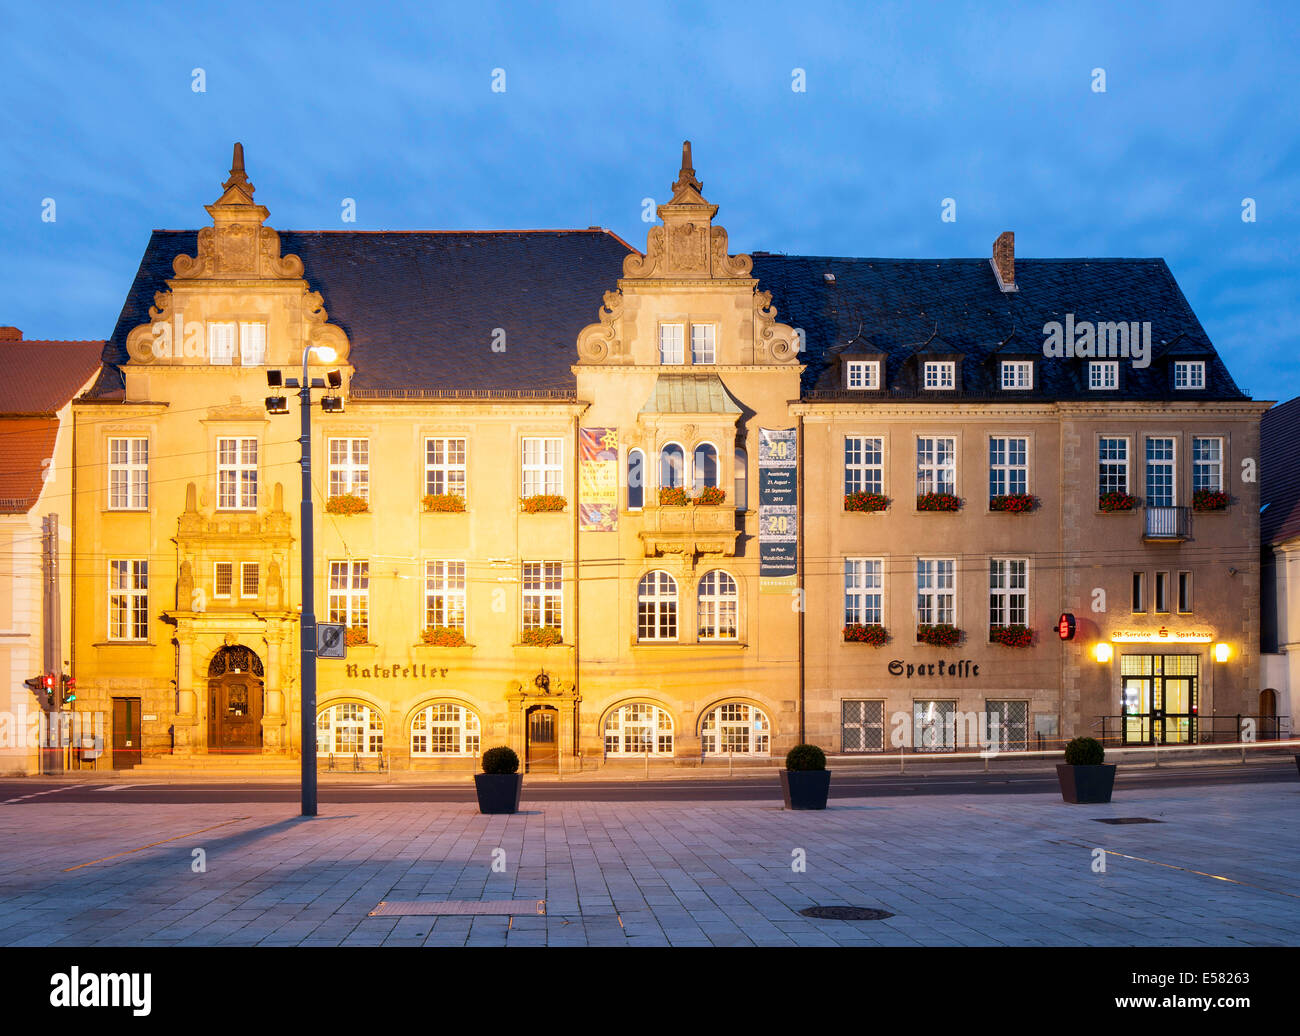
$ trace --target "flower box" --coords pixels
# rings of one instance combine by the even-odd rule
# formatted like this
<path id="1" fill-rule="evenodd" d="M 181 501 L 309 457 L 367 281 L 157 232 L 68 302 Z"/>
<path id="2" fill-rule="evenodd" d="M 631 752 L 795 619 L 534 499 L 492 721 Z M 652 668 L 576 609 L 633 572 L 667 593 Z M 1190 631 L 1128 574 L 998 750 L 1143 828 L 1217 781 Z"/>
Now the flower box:
<path id="1" fill-rule="evenodd" d="M 1037 508 L 1039 501 L 1033 494 L 1004 494 L 991 497 L 989 505 L 990 511 L 1021 514 L 1031 512 Z"/>
<path id="2" fill-rule="evenodd" d="M 885 626 L 877 624 L 847 624 L 843 630 L 844 642 L 863 643 L 878 647 L 888 643 L 889 636 Z"/>
<path id="3" fill-rule="evenodd" d="M 689 500 L 684 487 L 672 487 L 668 488 L 660 488 L 659 493 L 659 504 L 662 506 L 686 506 Z"/>
<path id="4" fill-rule="evenodd" d="M 990 627 L 990 642 L 1018 648 L 1031 646 L 1034 635 L 1033 630 L 1021 624 L 1012 624 L 1010 625 L 994 625 Z"/>
<path id="5" fill-rule="evenodd" d="M 461 513 L 465 511 L 465 498 L 459 494 L 428 494 L 424 496 L 422 501 L 425 512 L 434 513 Z"/>
<path id="6" fill-rule="evenodd" d="M 1207 490 L 1196 490 L 1193 495 L 1193 509 L 1198 512 L 1217 511 L 1223 511 L 1229 507 L 1231 500 L 1230 496 L 1223 491 Z"/>
<path id="7" fill-rule="evenodd" d="M 326 512 L 332 514 L 351 515 L 365 513 L 369 511 L 367 499 L 357 494 L 348 493 L 329 497 L 326 502 L 325 508 Z"/>
<path id="8" fill-rule="evenodd" d="M 358 646 L 368 644 L 368 627 L 364 626 L 348 626 L 345 631 L 345 642 L 346 646 Z"/>
<path id="9" fill-rule="evenodd" d="M 1133 495 L 1117 491 L 1113 491 L 1100 496 L 1098 500 L 1098 509 L 1103 512 L 1111 513 L 1132 511 L 1136 505 L 1136 499 Z"/>
<path id="10" fill-rule="evenodd" d="M 466 642 L 463 630 L 457 627 L 435 626 L 427 627 L 422 631 L 421 638 L 423 643 L 431 646 L 450 647 L 464 646 Z"/>
<path id="11" fill-rule="evenodd" d="M 844 502 L 844 510 L 851 512 L 877 512 L 886 510 L 891 501 L 889 497 L 881 494 L 866 492 L 845 493 Z"/>
<path id="12" fill-rule="evenodd" d="M 536 513 L 563 512 L 568 503 L 564 496 L 555 494 L 537 494 L 520 498 L 520 508 L 525 513 Z"/>
<path id="13" fill-rule="evenodd" d="M 560 629 L 555 627 L 538 627 L 522 630 L 521 643 L 527 646 L 550 646 L 562 643 L 562 637 Z"/>
<path id="14" fill-rule="evenodd" d="M 720 505 L 724 503 L 726 498 L 726 494 L 723 488 L 716 486 L 707 486 L 702 488 L 698 495 L 695 498 L 695 503 L 703 505 Z"/>
<path id="15" fill-rule="evenodd" d="M 917 642 L 946 647 L 955 645 L 961 640 L 962 634 L 961 630 L 949 624 L 920 624 L 917 628 Z"/>
<path id="16" fill-rule="evenodd" d="M 955 512 L 959 510 L 961 505 L 960 498 L 953 494 L 945 493 L 929 492 L 917 496 L 917 510 L 932 512 Z"/>

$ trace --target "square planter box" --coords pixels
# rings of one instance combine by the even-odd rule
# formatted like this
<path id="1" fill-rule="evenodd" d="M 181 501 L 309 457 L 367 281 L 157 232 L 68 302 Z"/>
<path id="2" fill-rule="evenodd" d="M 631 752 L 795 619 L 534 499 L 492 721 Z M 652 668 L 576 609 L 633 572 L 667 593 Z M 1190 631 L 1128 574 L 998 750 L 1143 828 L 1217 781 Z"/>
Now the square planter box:
<path id="1" fill-rule="evenodd" d="M 792 771 L 782 768 L 780 774 L 785 806 L 788 809 L 825 809 L 827 803 L 831 771 L 827 770 Z"/>
<path id="2" fill-rule="evenodd" d="M 1062 797 L 1065 802 L 1080 804 L 1110 803 L 1117 766 L 1113 764 L 1081 765 L 1057 764 L 1057 771 Z"/>
<path id="3" fill-rule="evenodd" d="M 474 776 L 480 813 L 485 814 L 512 814 L 518 811 L 522 788 L 522 774 L 480 774 Z"/>

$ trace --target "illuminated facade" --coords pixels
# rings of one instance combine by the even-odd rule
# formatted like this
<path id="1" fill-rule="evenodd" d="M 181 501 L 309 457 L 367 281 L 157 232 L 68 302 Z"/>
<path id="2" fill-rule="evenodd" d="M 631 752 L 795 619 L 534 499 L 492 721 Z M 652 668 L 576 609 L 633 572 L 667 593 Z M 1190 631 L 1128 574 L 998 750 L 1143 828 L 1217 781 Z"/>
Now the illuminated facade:
<path id="1" fill-rule="evenodd" d="M 82 708 L 109 713 L 132 701 L 140 729 L 117 730 L 104 766 L 252 756 L 286 765 L 299 750 L 297 419 L 266 412 L 267 370 L 296 370 L 310 344 L 335 348 L 343 410 L 313 415 L 317 618 L 348 627 L 348 659 L 318 662 L 318 753 L 338 763 L 384 760 L 396 770 L 470 769 L 484 747 L 512 744 L 536 771 L 662 760 L 690 764 L 737 756 L 775 758 L 803 738 L 837 753 L 891 750 L 896 732 L 923 749 L 961 748 L 948 715 L 996 712 L 1004 748 L 1099 729 L 1126 699 L 1146 718 L 1124 721 L 1124 736 L 1193 739 L 1199 715 L 1237 713 L 1254 693 L 1258 621 L 1257 490 L 1237 474 L 1257 449 L 1260 406 L 1238 392 L 1162 262 L 1146 260 L 1022 261 L 1019 280 L 1008 234 L 990 260 L 902 261 L 731 254 L 687 152 L 643 255 L 607 231 L 446 233 L 274 232 L 237 157 L 202 232 L 155 232 L 105 357 L 105 374 L 76 407 L 78 469 L 102 473 L 100 490 L 78 500 L 75 642 Z M 1044 314 L 1095 311 L 1120 288 L 1152 305 L 1157 339 L 1150 365 L 1043 356 Z M 1213 663 L 1210 643 L 1116 649 L 1106 664 L 1093 651 L 1122 629 L 1205 629 L 1233 654 Z M 139 496 L 110 496 L 124 458 L 143 441 L 149 460 Z M 1227 511 L 1191 511 L 1194 492 L 1228 493 Z M 1056 638 L 1060 612 L 1076 615 L 1074 640 Z M 1117 514 L 1107 493 L 1136 498 Z"/>

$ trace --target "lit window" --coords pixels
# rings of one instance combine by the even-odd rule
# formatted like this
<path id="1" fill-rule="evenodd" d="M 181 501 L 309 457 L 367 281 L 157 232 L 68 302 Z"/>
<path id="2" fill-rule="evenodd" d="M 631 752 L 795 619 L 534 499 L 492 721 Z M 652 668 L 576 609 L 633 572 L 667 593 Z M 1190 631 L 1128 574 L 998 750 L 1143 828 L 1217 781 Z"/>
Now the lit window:
<path id="1" fill-rule="evenodd" d="M 680 323 L 660 324 L 659 335 L 660 363 L 664 365 L 679 365 L 684 363 L 684 325 Z"/>
<path id="2" fill-rule="evenodd" d="M 240 362 L 242 366 L 252 366 L 263 365 L 266 361 L 267 331 L 265 322 L 241 322 L 239 326 L 240 344 Z"/>
<path id="3" fill-rule="evenodd" d="M 452 703 L 438 703 L 420 710 L 413 718 L 411 726 L 411 753 L 415 756 L 449 756 L 478 757 L 481 745 L 481 726 L 479 718 L 473 711 Z"/>
<path id="4" fill-rule="evenodd" d="M 1090 361 L 1088 365 L 1088 384 L 1090 390 L 1112 390 L 1118 388 L 1118 361 Z"/>
<path id="5" fill-rule="evenodd" d="M 1203 490 L 1217 492 L 1221 492 L 1223 487 L 1223 440 L 1219 438 L 1194 437 L 1192 441 L 1193 460 L 1192 475 L 1192 487 L 1194 492 Z"/>
<path id="6" fill-rule="evenodd" d="M 214 598 L 228 598 L 232 597 L 233 575 L 234 566 L 232 562 L 215 562 L 214 567 Z"/>
<path id="7" fill-rule="evenodd" d="M 880 366 L 878 361 L 849 360 L 844 363 L 845 387 L 852 390 L 874 390 L 880 388 L 879 370 Z"/>
<path id="8" fill-rule="evenodd" d="M 1100 496 L 1115 492 L 1127 494 L 1129 490 L 1129 474 L 1128 439 L 1118 437 L 1100 437 L 1098 441 L 1098 491 Z"/>
<path id="9" fill-rule="evenodd" d="M 604 730 L 605 752 L 611 755 L 671 755 L 673 751 L 673 724 L 671 716 L 664 710 L 646 703 L 631 703 L 616 710 L 607 717 Z"/>
<path id="10" fill-rule="evenodd" d="M 539 495 L 561 495 L 563 490 L 563 439 L 549 438 L 523 438 L 522 493 L 524 497 Z"/>
<path id="11" fill-rule="evenodd" d="M 207 326 L 209 363 L 216 365 L 231 365 L 236 351 L 237 327 L 236 322 L 210 322 Z"/>
<path id="12" fill-rule="evenodd" d="M 1174 388 L 1181 390 L 1205 389 L 1205 361 L 1174 361 Z"/>
<path id="13" fill-rule="evenodd" d="M 255 510 L 258 502 L 258 440 L 254 438 L 219 438 L 217 448 L 218 510 Z"/>
<path id="14" fill-rule="evenodd" d="M 1032 361 L 1023 360 L 1001 361 L 1001 387 L 1005 390 L 1027 390 L 1032 388 L 1032 378 L 1033 366 Z"/>
<path id="15" fill-rule="evenodd" d="M 924 387 L 928 390 L 943 390 L 955 388 L 955 361 L 926 361 L 924 365 Z"/>
<path id="16" fill-rule="evenodd" d="M 559 631 L 562 627 L 562 562 L 524 562 L 522 568 L 522 607 L 523 629 L 553 628 Z"/>
<path id="17" fill-rule="evenodd" d="M 917 437 L 917 467 L 918 495 L 929 493 L 955 494 L 955 439 L 948 437 Z"/>
<path id="18" fill-rule="evenodd" d="M 739 594 L 737 585 L 733 577 L 725 571 L 715 570 L 703 574 L 698 585 L 698 639 L 703 640 L 735 640 L 738 636 Z"/>
<path id="19" fill-rule="evenodd" d="M 148 640 L 148 562 L 144 560 L 111 560 L 109 584 L 109 625 L 108 636 L 110 640 Z"/>
<path id="20" fill-rule="evenodd" d="M 330 438 L 328 442 L 328 497 L 354 495 L 368 501 L 368 438 Z"/>
<path id="21" fill-rule="evenodd" d="M 429 560 L 425 566 L 425 627 L 446 627 L 464 630 L 466 605 L 466 561 Z"/>
<path id="22" fill-rule="evenodd" d="M 644 641 L 677 639 L 677 583 L 667 571 L 657 570 L 648 573 L 641 578 L 638 585 L 638 639 Z"/>
<path id="23" fill-rule="evenodd" d="M 343 625 L 348 628 L 356 628 L 368 632 L 368 610 L 369 566 L 368 561 L 331 561 L 329 565 L 329 581 L 327 607 L 330 623 Z"/>
<path id="24" fill-rule="evenodd" d="M 1027 438 L 1013 438 L 991 437 L 989 456 L 989 497 L 1027 493 Z"/>
<path id="25" fill-rule="evenodd" d="M 1027 559 L 1001 559 L 990 559 L 990 626 L 1028 625 L 1027 610 Z"/>
<path id="26" fill-rule="evenodd" d="M 692 364 L 712 364 L 716 363 L 715 338 L 715 327 L 710 324 L 691 325 Z"/>
<path id="27" fill-rule="evenodd" d="M 918 623 L 925 625 L 954 625 L 955 607 L 955 561 L 951 559 L 917 559 L 917 597 Z"/>
<path id="28" fill-rule="evenodd" d="M 260 571 L 258 562 L 241 562 L 240 593 L 241 598 L 258 598 L 260 591 Z"/>
<path id="29" fill-rule="evenodd" d="M 749 704 L 736 702 L 720 705 L 705 715 L 701 725 L 702 750 L 704 754 L 728 755 L 733 754 L 766 755 L 770 752 L 771 724 L 765 713 Z"/>
<path id="30" fill-rule="evenodd" d="M 109 508 L 114 509 L 144 509 L 148 507 L 148 440 L 144 438 L 112 438 L 108 440 L 109 460 Z"/>
<path id="31" fill-rule="evenodd" d="M 383 752 L 383 723 L 381 715 L 367 706 L 356 703 L 343 703 L 322 709 L 318 714 L 317 725 L 317 755 L 351 755 L 374 756 Z"/>
<path id="32" fill-rule="evenodd" d="M 845 495 L 861 492 L 883 494 L 883 439 L 879 437 L 860 437 L 846 436 L 844 440 L 844 491 Z"/>
<path id="33" fill-rule="evenodd" d="M 883 563 L 882 559 L 846 558 L 844 564 L 844 625 L 883 625 Z"/>
<path id="34" fill-rule="evenodd" d="M 425 495 L 456 495 L 464 498 L 466 494 L 466 440 L 462 438 L 425 438 Z"/>

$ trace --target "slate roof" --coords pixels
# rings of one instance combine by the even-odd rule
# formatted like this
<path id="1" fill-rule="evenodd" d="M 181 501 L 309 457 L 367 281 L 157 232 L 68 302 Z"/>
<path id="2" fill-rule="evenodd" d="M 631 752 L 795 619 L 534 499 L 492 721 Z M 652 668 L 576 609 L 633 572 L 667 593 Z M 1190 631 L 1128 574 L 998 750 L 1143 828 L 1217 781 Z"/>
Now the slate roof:
<path id="1" fill-rule="evenodd" d="M 1300 537 L 1300 396 L 1272 407 L 1261 417 L 1260 439 L 1260 459 L 1261 539 L 1264 544 L 1278 544 Z"/>
<path id="2" fill-rule="evenodd" d="M 657 376 L 653 393 L 641 409 L 640 413 L 741 414 L 741 410 L 726 390 L 720 378 L 715 374 L 668 374 L 662 373 Z"/>
<path id="3" fill-rule="evenodd" d="M 753 252 L 754 276 L 773 295 L 779 321 L 805 329 L 804 395 L 816 399 L 840 395 L 840 357 L 874 353 L 886 357 L 885 388 L 878 394 L 852 393 L 853 399 L 936 399 L 917 388 L 921 354 L 961 356 L 959 391 L 944 393 L 942 399 L 1096 400 L 1104 395 L 1087 389 L 1084 361 L 1043 358 L 1043 325 L 1073 312 L 1078 321 L 1151 321 L 1154 359 L 1146 370 L 1121 361 L 1121 387 L 1107 399 L 1244 399 L 1162 259 L 1016 259 L 1017 293 L 1000 292 L 988 259 L 914 260 L 796 256 Z M 353 344 L 354 395 L 369 396 L 572 394 L 577 332 L 596 319 L 604 292 L 614 289 L 630 246 L 608 231 L 416 232 L 280 231 L 283 251 L 301 256 L 310 286 L 321 293 L 330 319 L 344 328 Z M 176 253 L 195 254 L 196 231 L 154 231 L 104 356 L 109 366 L 93 394 L 109 398 L 120 394 L 126 335 L 146 319 L 155 291 L 164 290 Z M 999 356 L 1036 357 L 1034 389 L 1009 393 L 998 387 Z M 1174 392 L 1170 361 L 1175 356 L 1206 359 L 1206 389 Z M 490 347 L 499 327 L 505 334 L 505 352 Z"/>
<path id="4" fill-rule="evenodd" d="M 5 340 L 0 343 L 0 415 L 53 415 L 69 402 L 95 372 L 105 347 L 104 341 L 63 341 Z"/>

